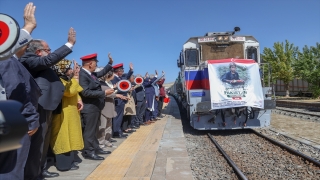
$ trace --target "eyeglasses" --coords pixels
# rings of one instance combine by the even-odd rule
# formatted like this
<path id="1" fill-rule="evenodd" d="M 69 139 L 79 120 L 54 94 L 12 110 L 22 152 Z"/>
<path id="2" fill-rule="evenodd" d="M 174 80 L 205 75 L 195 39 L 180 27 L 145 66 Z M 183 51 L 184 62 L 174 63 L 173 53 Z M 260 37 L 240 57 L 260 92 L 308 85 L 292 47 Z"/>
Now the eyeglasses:
<path id="1" fill-rule="evenodd" d="M 38 50 L 42 50 L 48 53 L 51 52 L 51 49 L 40 49 Z"/>

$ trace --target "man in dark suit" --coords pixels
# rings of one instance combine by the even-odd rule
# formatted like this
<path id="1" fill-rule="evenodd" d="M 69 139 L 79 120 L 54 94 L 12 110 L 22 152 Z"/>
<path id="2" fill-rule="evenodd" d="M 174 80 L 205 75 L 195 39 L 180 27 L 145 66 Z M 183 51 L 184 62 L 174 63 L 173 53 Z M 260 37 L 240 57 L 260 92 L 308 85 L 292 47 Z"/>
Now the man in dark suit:
<path id="1" fill-rule="evenodd" d="M 2 84 L 6 91 L 7 99 L 19 101 L 23 104 L 21 111 L 21 113 L 25 118 L 28 123 L 29 130 L 23 137 L 20 141 L 22 146 L 17 150 L 8 151 L 0 154 L 0 179 L 24 179 L 24 170 L 25 164 L 27 160 L 29 150 L 32 136 L 37 130 L 39 126 L 39 113 L 37 112 L 38 100 L 41 94 L 41 91 L 39 87 L 36 83 L 32 76 L 24 66 L 17 59 L 23 54 L 26 48 L 26 47 L 17 52 L 17 56 L 14 56 L 7 60 L 0 61 L 0 73 L 2 80 Z"/>
<path id="2" fill-rule="evenodd" d="M 99 147 L 99 143 L 96 134 L 98 130 L 101 111 L 105 105 L 105 97 L 113 93 L 114 91 L 113 89 L 109 89 L 102 91 L 100 83 L 98 79 L 108 73 L 112 68 L 113 59 L 109 57 L 109 62 L 102 70 L 98 72 L 94 72 L 97 67 L 97 54 L 91 54 L 80 58 L 82 61 L 82 67 L 79 74 L 79 83 L 83 90 L 80 94 L 84 105 L 83 109 L 81 112 L 81 118 L 83 126 L 83 136 L 84 142 L 83 157 L 94 160 L 103 160 L 104 158 L 96 154 L 110 154 L 110 151 L 105 151 Z"/>
<path id="3" fill-rule="evenodd" d="M 113 118 L 113 133 L 114 137 L 122 138 L 126 138 L 126 137 L 125 133 L 124 135 L 121 129 L 121 124 L 123 119 L 124 111 L 124 107 L 127 102 L 127 100 L 124 100 L 119 98 L 115 98 L 115 109 L 117 113 L 117 116 Z M 126 77 L 123 77 L 124 70 L 123 67 L 123 63 L 121 63 L 114 66 L 113 65 L 114 73 L 114 78 L 111 82 L 114 84 L 116 84 L 123 79 L 124 79 L 128 80 L 131 76 L 133 73 L 133 66 L 131 62 L 129 67 L 130 67 L 129 71 L 126 75 Z M 117 93 L 118 94 L 122 94 L 123 96 L 127 96 L 127 92 L 122 92 L 118 90 Z"/>
<path id="4" fill-rule="evenodd" d="M 50 68 L 52 66 L 64 58 L 72 52 L 72 48 L 76 41 L 74 28 L 70 28 L 68 36 L 68 42 L 53 52 L 51 54 L 51 50 L 46 42 L 42 40 L 34 40 L 29 44 L 26 52 L 19 60 L 31 74 L 34 78 L 42 91 L 42 95 L 39 99 L 38 109 L 40 125 L 38 131 L 32 136 L 29 156 L 25 168 L 25 179 L 34 179 L 40 177 L 55 177 L 59 175 L 58 173 L 51 173 L 45 170 L 46 162 L 46 157 L 49 145 L 51 130 L 52 112 L 57 108 L 61 101 L 64 91 L 64 87 L 56 73 Z"/>

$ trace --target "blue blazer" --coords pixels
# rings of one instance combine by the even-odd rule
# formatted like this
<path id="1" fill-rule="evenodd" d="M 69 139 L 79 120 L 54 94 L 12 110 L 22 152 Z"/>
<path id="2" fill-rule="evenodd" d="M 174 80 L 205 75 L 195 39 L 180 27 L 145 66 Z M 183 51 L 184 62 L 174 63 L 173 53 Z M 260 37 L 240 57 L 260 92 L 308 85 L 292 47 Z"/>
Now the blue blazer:
<path id="1" fill-rule="evenodd" d="M 28 123 L 29 131 L 39 127 L 39 115 L 37 111 L 38 105 L 38 100 L 41 95 L 41 91 L 39 87 L 35 81 L 32 76 L 28 71 L 15 57 L 11 57 L 10 59 L 6 60 L 0 61 L 0 74 L 2 78 L 3 84 L 6 91 L 7 99 L 19 101 L 23 104 L 23 108 L 21 109 L 21 113 L 25 118 Z"/>

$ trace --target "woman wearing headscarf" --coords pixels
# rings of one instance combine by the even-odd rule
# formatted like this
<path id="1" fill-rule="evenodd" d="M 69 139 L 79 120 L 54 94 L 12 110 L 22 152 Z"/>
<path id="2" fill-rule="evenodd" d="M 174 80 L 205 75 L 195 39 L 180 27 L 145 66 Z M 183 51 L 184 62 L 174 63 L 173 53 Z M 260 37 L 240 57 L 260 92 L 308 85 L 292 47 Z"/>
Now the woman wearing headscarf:
<path id="1" fill-rule="evenodd" d="M 74 60 L 74 70 L 71 69 L 71 61 L 67 60 L 63 60 L 58 63 L 51 68 L 58 74 L 61 81 L 65 87 L 65 89 L 61 104 L 63 110 L 53 115 L 52 128 L 52 132 L 51 136 L 50 145 L 55 155 L 56 161 L 56 168 L 61 171 L 75 170 L 79 169 L 78 163 L 75 158 L 75 151 L 83 149 L 84 145 L 83 141 L 81 123 L 79 111 L 83 108 L 83 104 L 79 94 L 83 89 L 79 84 L 78 80 L 80 68 Z"/>
<path id="2" fill-rule="evenodd" d="M 112 118 L 116 117 L 117 113 L 115 110 L 114 98 L 117 97 L 117 98 L 126 99 L 126 97 L 120 94 L 116 94 L 116 90 L 115 92 L 105 97 L 105 105 L 102 111 L 101 112 L 100 123 L 99 128 L 97 132 L 97 137 L 101 148 L 107 147 L 111 147 L 113 146 L 112 142 L 116 142 L 116 140 L 112 139 Z M 101 86 L 102 91 L 104 91 L 108 89 L 111 89 L 115 87 L 115 85 L 113 85 L 111 81 L 114 77 L 114 73 L 112 69 L 104 76 L 100 78 L 99 79 Z M 96 68 L 96 72 L 100 71 L 104 68 Z M 111 55 L 109 53 L 109 58 L 113 59 L 112 58 Z"/>

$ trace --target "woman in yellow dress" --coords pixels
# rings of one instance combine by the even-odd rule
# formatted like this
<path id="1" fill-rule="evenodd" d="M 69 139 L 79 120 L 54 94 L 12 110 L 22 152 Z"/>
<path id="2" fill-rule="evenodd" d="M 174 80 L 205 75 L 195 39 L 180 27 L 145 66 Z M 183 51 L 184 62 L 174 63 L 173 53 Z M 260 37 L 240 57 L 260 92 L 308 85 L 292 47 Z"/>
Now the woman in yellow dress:
<path id="1" fill-rule="evenodd" d="M 75 170 L 79 169 L 78 163 L 75 159 L 75 152 L 78 150 L 82 150 L 84 146 L 82 134 L 81 122 L 80 117 L 80 111 L 83 107 L 83 104 L 79 94 L 83 89 L 78 82 L 80 68 L 74 60 L 74 70 L 71 69 L 71 61 L 67 60 L 62 60 L 57 64 L 52 67 L 59 76 L 61 81 L 65 87 L 64 95 L 61 102 L 62 108 L 62 112 L 59 114 L 53 114 L 52 129 L 50 144 L 56 159 L 56 168 L 61 171 Z"/>

